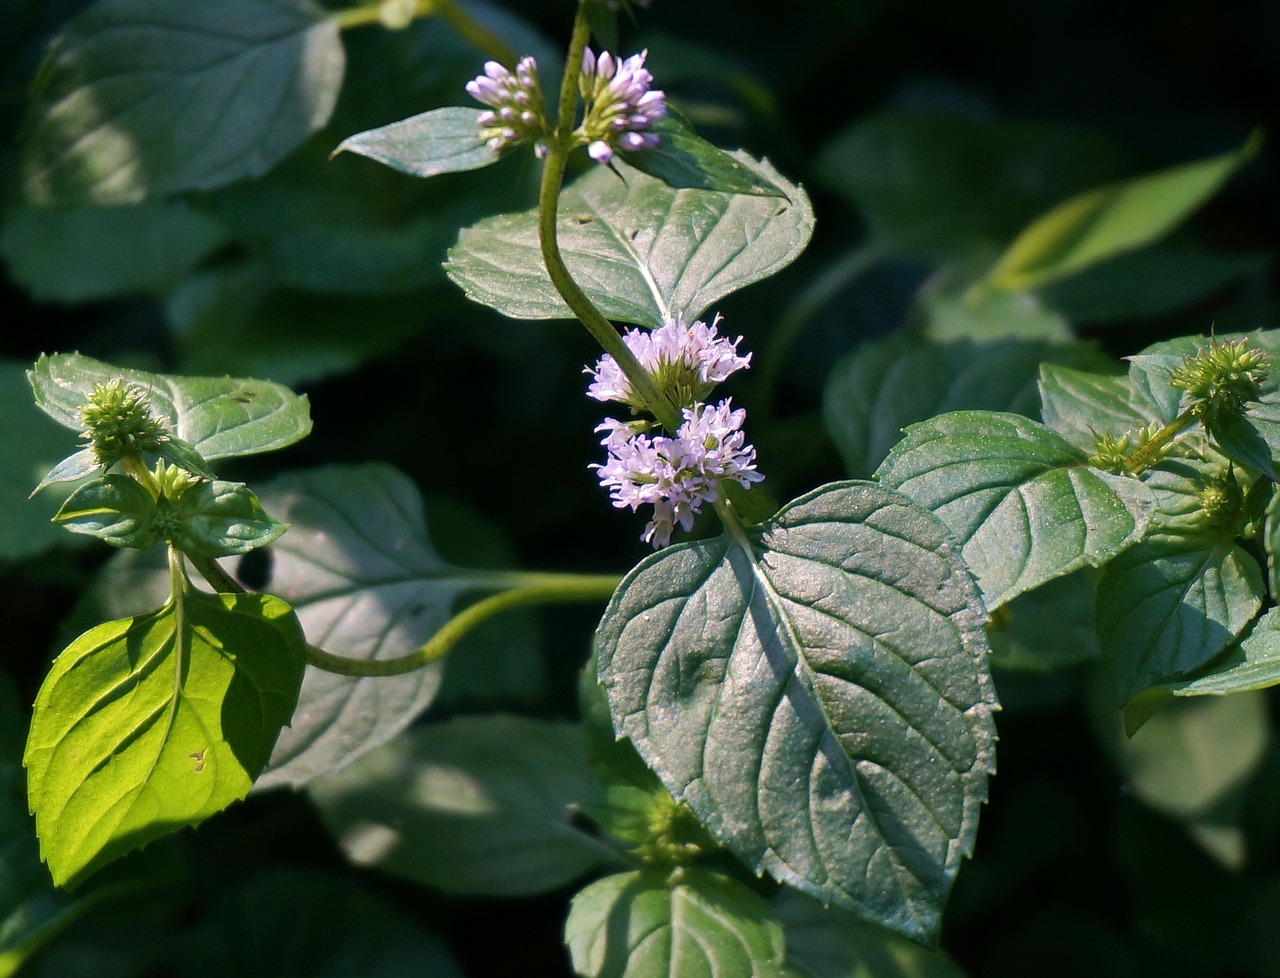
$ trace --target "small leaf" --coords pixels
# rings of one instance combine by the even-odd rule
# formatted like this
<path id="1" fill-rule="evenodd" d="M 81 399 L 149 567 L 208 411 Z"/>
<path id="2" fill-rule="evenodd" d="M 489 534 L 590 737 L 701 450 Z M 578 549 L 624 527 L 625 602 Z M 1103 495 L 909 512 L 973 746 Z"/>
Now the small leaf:
<path id="1" fill-rule="evenodd" d="M 631 167 L 658 179 L 670 187 L 680 189 L 702 189 L 728 193 L 786 197 L 786 193 L 770 180 L 748 168 L 745 163 L 698 136 L 689 121 L 670 107 L 666 116 L 648 129 L 660 138 L 655 148 L 633 151 L 622 151 L 620 155 Z"/>
<path id="2" fill-rule="evenodd" d="M 596 881 L 574 897 L 565 926 L 565 937 L 575 972 L 584 978 L 668 978 L 672 976 L 750 976 L 754 978 L 780 978 L 784 951 L 782 929 L 773 918 L 766 903 L 740 883 L 722 875 L 687 868 L 675 877 L 656 871 L 621 873 Z"/>
<path id="3" fill-rule="evenodd" d="M 77 885 L 101 866 L 184 825 L 194 825 L 245 795 L 267 760 L 279 731 L 292 715 L 303 670 L 303 637 L 291 609 L 280 599 L 263 595 L 210 595 L 187 589 L 151 615 L 104 623 L 79 637 L 58 657 L 37 696 L 24 762 L 43 855 L 57 885 Z"/>
<path id="4" fill-rule="evenodd" d="M 77 354 L 42 355 L 27 376 L 39 407 L 54 420 L 75 431 L 83 429 L 77 413 L 94 386 L 117 378 L 137 385 L 146 391 L 156 415 L 166 417 L 177 438 L 189 444 L 169 446 L 177 463 L 190 469 L 179 449 L 188 448 L 207 461 L 280 449 L 305 437 L 311 430 L 308 400 L 282 386 L 265 381 L 224 377 L 179 377 L 117 367 Z"/>
<path id="5" fill-rule="evenodd" d="M 424 178 L 446 173 L 478 169 L 496 162 L 501 157 L 480 138 L 478 120 L 482 110 L 462 107 L 446 107 L 433 110 L 384 126 L 356 134 L 343 140 L 331 155 L 335 156 L 345 151 L 365 156 L 407 174 Z"/>
<path id="6" fill-rule="evenodd" d="M 91 448 L 83 448 L 66 457 L 50 470 L 31 493 L 31 498 L 48 486 L 69 482 L 77 482 L 96 474 L 102 468 Z"/>
<path id="7" fill-rule="evenodd" d="M 796 499 L 758 530 L 668 548 L 644 560 L 620 585 L 597 631 L 600 678 L 608 692 L 616 729 L 627 735 L 676 799 L 688 804 L 714 836 L 755 869 L 919 940 L 935 939 L 941 908 L 962 857 L 969 852 L 993 759 L 993 694 L 987 669 L 983 610 L 968 573 L 939 522 L 903 497 L 870 483 L 838 483 Z"/>
<path id="8" fill-rule="evenodd" d="M 982 589 L 987 607 L 993 610 L 1021 593 L 1086 566 L 1102 566 L 1143 537 L 1154 503 L 1146 486 L 1134 479 L 1112 475 L 1089 467 L 1080 451 L 1046 427 L 1017 415 L 988 412 L 954 412 L 911 426 L 876 474 L 881 483 L 904 494 L 945 522 Z"/>
<path id="9" fill-rule="evenodd" d="M 264 511 L 257 498 L 244 484 L 224 481 L 204 481 L 184 492 L 178 503 L 180 521 L 172 536 L 173 541 L 183 552 L 195 557 L 218 557 L 243 553 L 273 542 L 288 529 L 288 525 L 272 517 Z"/>
<path id="10" fill-rule="evenodd" d="M 149 548 L 160 540 L 160 532 L 155 522 L 156 502 L 147 490 L 133 479 L 122 475 L 109 475 L 80 487 L 68 498 L 54 518 L 55 522 L 72 532 L 95 537 L 115 547 Z"/>
<path id="11" fill-rule="evenodd" d="M 1257 562 L 1230 539 L 1209 530 L 1198 533 L 1157 533 L 1117 557 L 1105 570 L 1098 591 L 1097 617 L 1103 655 L 1111 671 L 1120 700 L 1125 704 L 1144 688 L 1178 679 L 1202 667 L 1236 640 L 1260 609 L 1263 586 Z"/>
<path id="12" fill-rule="evenodd" d="M 71 21 L 55 41 L 36 76 L 22 163 L 27 197 L 40 204 L 119 204 L 219 186 L 266 171 L 328 120 L 341 86 L 345 60 L 337 23 L 303 0 L 211 0 L 190 4 L 156 0 L 99 0 Z"/>
<path id="13" fill-rule="evenodd" d="M 1142 247 L 1164 236 L 1208 200 L 1239 169 L 1257 154 L 1261 138 L 1256 134 L 1239 150 L 1133 179 L 1099 187 L 1061 203 L 1031 223 L 1018 236 L 989 273 L 986 281 L 996 290 L 1018 292 L 1043 287 L 1120 253 Z"/>
<path id="14" fill-rule="evenodd" d="M 621 854 L 573 823 L 576 807 L 600 803 L 600 786 L 588 767 L 580 728 L 572 724 L 496 715 L 462 717 L 413 729 L 338 772 L 311 781 L 307 788 L 326 826 L 351 862 L 454 894 L 522 896 L 554 890 L 599 867 L 621 862 Z"/>
<path id="15" fill-rule="evenodd" d="M 805 193 L 779 176 L 770 165 L 737 153 L 734 157 L 751 172 L 777 186 L 787 199 L 692 189 L 676 190 L 621 163 L 616 173 L 600 166 L 562 192 L 557 237 L 567 266 L 588 296 L 607 317 L 653 328 L 678 315 L 692 322 L 720 299 L 787 266 L 803 250 L 813 232 L 813 212 Z M 572 317 L 545 273 L 538 239 L 536 210 L 489 218 L 461 232 L 445 269 L 470 298 L 514 318 L 544 319 Z"/>
<path id="16" fill-rule="evenodd" d="M 1280 683 L 1280 609 L 1272 608 L 1252 623 L 1238 642 L 1231 646 L 1223 655 L 1189 678 L 1182 681 L 1162 684 L 1159 688 L 1175 697 L 1216 696 L 1263 689 Z"/>
<path id="17" fill-rule="evenodd" d="M 1010 339 L 992 343 L 924 343 L 900 333 L 864 344 L 832 368 L 824 393 L 824 418 L 851 477 L 869 477 L 899 440 L 903 427 L 949 411 L 977 409 L 1012 412 L 1034 418 L 1040 413 L 1036 385 L 1037 372 L 1042 361 L 1079 365 L 1098 363 L 1103 357 L 1090 344 L 1062 345 Z"/>

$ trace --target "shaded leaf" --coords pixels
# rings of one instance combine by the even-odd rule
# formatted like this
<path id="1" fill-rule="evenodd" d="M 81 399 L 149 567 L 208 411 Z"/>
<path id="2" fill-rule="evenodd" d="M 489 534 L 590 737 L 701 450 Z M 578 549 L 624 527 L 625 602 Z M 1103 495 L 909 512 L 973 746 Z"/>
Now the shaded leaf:
<path id="1" fill-rule="evenodd" d="M 160 531 L 155 520 L 156 502 L 148 491 L 132 478 L 121 475 L 108 475 L 78 488 L 65 502 L 55 517 L 55 523 L 72 532 L 93 536 L 113 546 L 146 549 L 160 540 Z"/>
<path id="2" fill-rule="evenodd" d="M 1215 696 L 1263 689 L 1280 683 L 1280 609 L 1272 608 L 1267 611 L 1252 624 L 1237 643 L 1233 645 L 1219 658 L 1186 680 L 1163 684 L 1158 688 L 1169 695 L 1178 697 Z"/>
<path id="3" fill-rule="evenodd" d="M 987 607 L 993 610 L 1022 592 L 1086 566 L 1102 566 L 1143 537 L 1154 504 L 1148 489 L 1135 479 L 1111 475 L 1088 466 L 1082 453 L 1059 435 L 1037 423 L 1013 414 L 967 411 L 950 413 L 910 427 L 876 474 L 878 480 L 910 498 L 945 522 L 981 587 Z"/>
<path id="4" fill-rule="evenodd" d="M 773 919 L 767 904 L 743 885 L 727 877 L 688 867 L 677 876 L 653 870 L 615 874 L 593 883 L 574 897 L 565 926 L 565 938 L 576 973 L 587 978 L 667 978 L 674 975 L 691 978 L 736 975 L 764 978 L 781 975 L 783 940 L 781 926 Z"/>
<path id="5" fill-rule="evenodd" d="M 1025 228 L 996 263 L 986 280 L 992 288 L 1012 293 L 1042 287 L 1123 252 L 1139 248 L 1167 234 L 1216 193 L 1225 182 L 1257 153 L 1261 136 L 1255 135 L 1239 150 L 1087 191 L 1052 208 Z"/>
<path id="6" fill-rule="evenodd" d="M 269 381 L 223 377 L 179 377 L 117 367 L 77 354 L 41 356 L 27 376 L 38 406 L 58 423 L 77 432 L 83 428 L 77 413 L 94 387 L 117 378 L 145 389 L 155 414 L 166 418 L 176 436 L 207 461 L 283 448 L 305 437 L 311 430 L 308 399 Z M 175 459 L 188 468 L 186 460 Z"/>
<path id="7" fill-rule="evenodd" d="M 478 119 L 483 110 L 461 107 L 447 107 L 432 110 L 388 125 L 356 134 L 343 140 L 333 152 L 333 157 L 345 151 L 362 155 L 391 167 L 400 172 L 424 178 L 446 173 L 478 169 L 495 162 L 501 157 L 480 138 Z"/>
<path id="8" fill-rule="evenodd" d="M 193 825 L 244 796 L 267 760 L 279 730 L 292 715 L 303 670 L 303 638 L 289 606 L 275 597 L 260 595 L 208 595 L 191 590 L 177 593 L 159 612 L 103 624 L 82 635 L 57 658 L 37 697 L 25 757 L 31 806 L 36 816 L 42 855 L 58 885 L 77 885 L 102 865 L 184 825 Z"/>
<path id="9" fill-rule="evenodd" d="M 803 250 L 813 230 L 813 214 L 806 194 L 777 174 L 770 165 L 737 153 L 734 158 L 785 193 L 786 199 L 692 189 L 678 190 L 619 163 L 618 172 L 599 167 L 561 192 L 558 237 L 566 266 L 587 295 L 608 318 L 656 328 L 677 314 L 692 322 L 720 299 L 787 266 Z M 572 317 L 545 273 L 538 241 L 536 211 L 492 217 L 460 232 L 445 269 L 470 298 L 514 318 L 568 318 Z"/>
<path id="10" fill-rule="evenodd" d="M 767 178 L 755 172 L 739 159 L 698 136 L 689 121 L 673 109 L 668 108 L 667 115 L 648 129 L 659 136 L 659 145 L 650 149 L 620 152 L 621 158 L 633 168 L 658 179 L 670 187 L 680 189 L 701 189 L 736 194 L 754 194 L 786 198 L 786 193 Z"/>
<path id="11" fill-rule="evenodd" d="M 992 665 L 1004 669 L 1048 673 L 1097 660 L 1101 655 L 1094 613 L 1098 575 L 1094 568 L 1084 568 L 1019 595 L 1002 608 L 988 634 L 993 654 Z"/>
<path id="12" fill-rule="evenodd" d="M 943 903 L 962 857 L 969 852 L 993 759 L 993 695 L 987 670 L 982 608 L 967 572 L 939 523 L 906 499 L 871 483 L 838 483 L 796 499 L 762 527 L 668 549 L 645 559 L 620 585 L 597 631 L 600 677 L 608 692 L 617 731 L 627 735 L 677 800 L 687 803 L 717 839 L 757 870 L 919 940 L 934 939 Z"/>
<path id="13" fill-rule="evenodd" d="M 1152 421 L 1160 419 L 1159 406 L 1141 397 L 1127 377 L 1088 372 L 1065 365 L 1046 363 L 1040 368 L 1039 384 L 1042 416 L 1045 424 L 1084 453 L 1091 454 L 1098 449 L 1097 436 L 1106 433 L 1117 435 L 1132 432 Z"/>
<path id="14" fill-rule="evenodd" d="M 29 113 L 23 159 L 24 188 L 36 203 L 132 203 L 189 190 L 209 189 L 266 171 L 328 120 L 341 86 L 345 59 L 337 23 L 303 0 L 214 0 L 180 5 L 163 0 L 99 0 L 70 22 L 54 42 L 38 73 Z"/>
<path id="15" fill-rule="evenodd" d="M 601 788 L 588 766 L 580 728 L 573 724 L 488 714 L 417 727 L 338 772 L 311 781 L 307 788 L 324 822 L 350 861 L 450 893 L 521 896 L 557 889 L 593 869 L 622 861 L 617 851 L 572 823 L 577 806 L 599 804 Z"/>
<path id="16" fill-rule="evenodd" d="M 925 333 L 929 338 L 941 342 L 961 340 L 994 341 L 1012 337 L 1029 341 L 1067 343 L 1075 337 L 1069 321 L 1032 293 L 998 294 L 973 292 L 962 296 L 940 294 L 928 297 L 924 303 Z"/>

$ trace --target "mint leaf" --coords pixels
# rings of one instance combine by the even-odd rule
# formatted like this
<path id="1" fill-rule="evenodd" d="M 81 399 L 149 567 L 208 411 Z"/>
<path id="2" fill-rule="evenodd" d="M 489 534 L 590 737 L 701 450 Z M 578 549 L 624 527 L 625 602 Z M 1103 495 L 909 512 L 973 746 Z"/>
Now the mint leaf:
<path id="1" fill-rule="evenodd" d="M 332 153 L 352 152 L 380 162 L 400 172 L 424 178 L 445 173 L 479 169 L 495 162 L 501 157 L 480 138 L 478 119 L 482 110 L 462 107 L 447 107 L 433 110 L 384 126 L 356 134 L 343 140 Z"/>
<path id="2" fill-rule="evenodd" d="M 681 189 L 702 189 L 728 193 L 786 197 L 786 193 L 770 180 L 755 172 L 739 159 L 698 136 L 689 121 L 670 107 L 666 116 L 650 127 L 650 131 L 659 136 L 659 143 L 655 148 L 620 153 L 622 159 L 633 168 L 656 178 L 670 187 Z"/>

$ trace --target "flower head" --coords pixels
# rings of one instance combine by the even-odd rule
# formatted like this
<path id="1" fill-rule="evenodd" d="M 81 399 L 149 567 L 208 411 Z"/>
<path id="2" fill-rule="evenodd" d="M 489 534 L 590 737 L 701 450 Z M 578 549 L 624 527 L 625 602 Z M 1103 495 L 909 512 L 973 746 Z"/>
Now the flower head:
<path id="1" fill-rule="evenodd" d="M 619 61 L 606 51 L 597 56 L 588 47 L 584 52 L 579 87 L 586 104 L 583 122 L 578 131 L 588 144 L 588 154 L 598 163 L 610 163 L 617 149 L 631 151 L 654 148 L 658 143 L 658 135 L 648 130 L 667 113 L 664 91 L 649 89 L 654 79 L 644 67 L 647 51 Z"/>
<path id="2" fill-rule="evenodd" d="M 751 355 L 739 356 L 736 349 L 741 337 L 731 341 L 717 334 L 718 315 L 709 326 L 700 320 L 688 325 L 681 319 L 675 319 L 652 331 L 637 329 L 624 334 L 623 341 L 662 391 L 677 405 L 685 407 L 704 400 L 714 387 L 738 370 L 749 366 Z M 605 354 L 589 372 L 593 377 L 587 394 L 597 400 L 625 402 L 635 408 L 643 408 L 643 403 L 612 356 Z"/>
<path id="3" fill-rule="evenodd" d="M 1170 384 L 1185 391 L 1188 404 L 1197 417 L 1209 424 L 1242 413 L 1245 403 L 1261 398 L 1263 385 L 1269 377 L 1272 356 L 1264 351 L 1249 347 L 1246 337 L 1233 341 L 1213 342 L 1193 355 L 1184 356 L 1182 365 L 1171 373 Z"/>
<path id="4" fill-rule="evenodd" d="M 529 55 L 520 60 L 514 73 L 496 61 L 488 61 L 484 67 L 484 73 L 466 84 L 466 91 L 474 98 L 492 108 L 479 116 L 480 136 L 495 153 L 529 141 L 534 141 L 536 155 L 544 156 L 547 149 L 544 137 L 548 130 L 545 115 L 545 103 L 539 84 L 536 60 Z"/>
<path id="5" fill-rule="evenodd" d="M 127 456 L 145 452 L 154 452 L 169 439 L 169 430 L 165 420 L 154 415 L 148 395 L 140 386 L 117 379 L 95 385 L 77 412 L 83 427 L 82 435 L 99 465 L 109 467 Z"/>

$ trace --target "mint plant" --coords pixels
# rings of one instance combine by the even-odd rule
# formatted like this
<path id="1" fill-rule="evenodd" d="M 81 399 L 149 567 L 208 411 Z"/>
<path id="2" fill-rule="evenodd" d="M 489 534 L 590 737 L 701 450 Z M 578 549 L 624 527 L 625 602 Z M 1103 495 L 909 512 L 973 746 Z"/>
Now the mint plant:
<path id="1" fill-rule="evenodd" d="M 346 866 L 454 896 L 521 898 L 562 890 L 564 963 L 583 978 L 709 973 L 783 978 L 959 974 L 943 946 L 945 909 L 974 849 L 994 773 L 1001 675 L 1062 674 L 1098 663 L 1089 697 L 1103 743 L 1119 758 L 1199 704 L 1280 684 L 1275 568 L 1280 333 L 1211 330 L 1145 346 L 1122 370 L 1095 346 L 1073 340 L 1057 289 L 1161 241 L 1259 152 L 1259 136 L 1229 154 L 1070 191 L 991 231 L 1000 247 L 977 246 L 953 213 L 917 214 L 889 187 L 849 179 L 872 235 L 807 286 L 761 351 L 737 334 L 735 296 L 799 259 L 816 224 L 809 193 L 767 160 L 706 141 L 651 71 L 649 50 L 620 55 L 630 3 L 578 2 L 561 68 L 517 22 L 442 0 L 327 11 L 286 0 L 223 0 L 194 12 L 147 0 L 98 0 L 70 21 L 44 57 L 21 158 L 26 207 L 58 205 L 114 229 L 107 207 L 150 208 L 143 223 L 211 224 L 167 289 L 166 314 L 206 372 L 139 369 L 72 352 L 43 354 L 24 375 L 37 408 L 80 441 L 31 479 L 33 503 L 56 496 L 55 526 L 115 549 L 34 694 L 30 720 L 1 726 L 0 772 L 12 804 L 14 896 L 0 890 L 0 976 L 56 953 L 58 930 L 117 895 L 182 893 L 184 846 L 284 786 L 300 790 Z M 384 226 L 306 167 L 388 185 L 456 237 L 443 262 L 460 332 L 486 308 L 511 320 L 573 320 L 586 331 L 550 353 L 581 403 L 553 419 L 566 430 L 592 400 L 609 413 L 567 435 L 582 456 L 574 471 L 536 441 L 501 436 L 429 457 L 438 476 L 501 485 L 529 511 L 576 473 L 594 486 L 638 560 L 595 546 L 581 568 L 491 565 L 485 531 L 446 507 L 437 520 L 414 480 L 387 463 L 331 464 L 272 475 L 258 455 L 294 449 L 312 433 L 311 400 L 280 381 L 216 374 L 220 354 L 302 382 L 373 354 L 347 315 L 378 300 L 314 304 L 315 319 L 277 355 L 262 328 L 288 289 L 387 292 L 420 273 L 413 211 Z M 187 969 L 389 974 L 403 967 L 458 974 L 448 950 L 378 893 L 318 875 L 264 872 L 235 887 L 236 912 L 186 925 Z M 827 377 L 823 415 L 849 476 L 794 490 L 774 409 L 782 362 L 826 300 L 881 263 L 902 255 L 941 265 L 912 308 L 916 331 L 861 344 Z M 424 19 L 442 26 L 474 65 L 447 104 L 297 151 L 341 106 L 347 37 L 375 28 L 392 51 Z M 602 614 L 574 652 L 573 716 L 493 713 L 526 692 L 531 607 L 580 604 Z M 339 206 L 350 217 L 328 282 L 253 210 L 249 178 L 305 214 Z M 257 932 L 262 901 L 298 909 L 300 932 L 328 919 L 312 902 L 342 907 L 385 942 L 373 952 L 346 931 L 315 954 L 274 966 L 278 935 Z M 1188 832 L 1224 864 L 1240 854 L 1211 831 L 1243 810 L 1242 783 L 1264 763 L 1260 745 L 1233 779 L 1181 813 Z M 410 453 L 482 407 L 457 398 L 427 426 L 403 412 L 394 436 Z M 458 179 L 486 204 L 524 184 L 526 209 L 468 216 L 428 187 Z M 842 158 L 866 160 L 884 140 L 911 144 L 916 122 L 891 115 L 850 136 Z M 230 138 L 183 109 L 195 97 L 240 123 Z M 369 402 L 345 407 L 364 442 Z M 470 567 L 436 548 L 453 530 Z M 314 340 L 318 367 L 293 362 Z"/>

